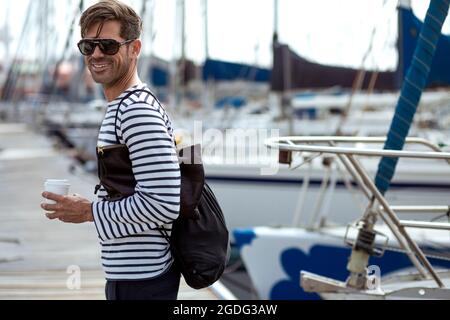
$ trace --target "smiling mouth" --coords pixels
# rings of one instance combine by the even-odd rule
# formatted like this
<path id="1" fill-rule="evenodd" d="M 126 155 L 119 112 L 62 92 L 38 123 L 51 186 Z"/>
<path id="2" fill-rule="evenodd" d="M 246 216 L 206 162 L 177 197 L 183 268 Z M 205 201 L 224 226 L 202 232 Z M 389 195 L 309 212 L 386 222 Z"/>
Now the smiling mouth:
<path id="1" fill-rule="evenodd" d="M 109 65 L 104 63 L 91 63 L 91 68 L 92 66 L 93 71 L 98 72 L 104 71 Z"/>

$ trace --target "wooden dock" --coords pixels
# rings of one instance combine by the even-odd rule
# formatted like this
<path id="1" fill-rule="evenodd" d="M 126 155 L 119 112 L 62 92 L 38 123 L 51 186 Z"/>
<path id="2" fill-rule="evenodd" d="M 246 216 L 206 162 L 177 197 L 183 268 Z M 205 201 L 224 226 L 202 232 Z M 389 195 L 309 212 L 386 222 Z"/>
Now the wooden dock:
<path id="1" fill-rule="evenodd" d="M 58 221 L 48 221 L 40 207 L 43 184 L 46 179 L 70 179 L 72 193 L 78 193 L 93 200 L 93 192 L 97 179 L 79 169 L 66 151 L 56 149 L 51 139 L 21 124 L 0 124 L 0 299 L 41 300 L 105 300 L 104 287 L 105 283 L 103 271 L 101 270 L 100 247 L 93 224 L 74 225 L 64 224 Z M 211 289 L 199 290 L 192 290 L 183 282 L 180 289 L 179 300 L 214 300 L 218 299 Z M 71 282 L 74 270 L 79 270 L 80 278 L 79 288 Z"/>

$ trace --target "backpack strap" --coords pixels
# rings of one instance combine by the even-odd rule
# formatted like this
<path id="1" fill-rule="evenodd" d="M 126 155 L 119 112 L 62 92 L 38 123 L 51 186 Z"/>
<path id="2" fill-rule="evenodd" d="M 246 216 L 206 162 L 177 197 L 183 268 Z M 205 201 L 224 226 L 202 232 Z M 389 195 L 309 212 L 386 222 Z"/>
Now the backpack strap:
<path id="1" fill-rule="evenodd" d="M 146 89 L 136 89 L 126 94 L 121 100 L 118 106 L 115 117 L 114 128 L 115 135 L 117 144 L 120 144 L 120 141 L 117 132 L 117 120 L 120 109 L 124 101 L 133 95 L 138 92 L 143 92 L 148 93 L 151 97 L 155 99 L 155 100 L 158 104 L 162 105 L 160 102 L 150 90 Z"/>
<path id="2" fill-rule="evenodd" d="M 162 105 L 155 95 L 150 91 L 146 89 L 136 89 L 126 94 L 121 100 L 118 106 L 115 117 L 115 129 L 116 143 L 120 145 L 120 141 L 117 132 L 117 120 L 120 108 L 125 100 L 127 99 L 134 94 L 138 92 L 143 92 L 147 93 L 154 98 L 157 103 L 161 105 Z M 173 251 L 174 251 L 173 245 L 172 247 L 171 244 L 170 238 L 167 232 L 162 228 L 156 228 L 166 240 Z"/>
<path id="3" fill-rule="evenodd" d="M 175 261 L 178 261 L 178 252 L 175 246 L 173 246 L 171 242 L 170 237 L 165 229 L 161 228 L 157 228 L 156 231 L 157 229 L 160 233 L 165 239 L 169 245 L 169 250 L 170 250 Z M 173 233 L 173 230 L 172 231 Z"/>

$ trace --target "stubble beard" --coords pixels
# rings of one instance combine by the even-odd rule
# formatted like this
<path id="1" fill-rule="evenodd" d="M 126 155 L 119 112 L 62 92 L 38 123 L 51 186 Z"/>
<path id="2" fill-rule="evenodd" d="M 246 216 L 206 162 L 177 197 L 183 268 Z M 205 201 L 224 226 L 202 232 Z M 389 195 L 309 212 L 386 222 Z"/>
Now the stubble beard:
<path id="1" fill-rule="evenodd" d="M 116 83 L 120 82 L 122 78 L 126 76 L 127 71 L 130 66 L 130 62 L 128 60 L 124 60 L 120 67 L 117 66 L 112 59 L 104 59 L 96 61 L 90 61 L 88 65 L 93 79 L 96 83 L 100 84 L 106 88 L 114 86 Z M 103 72 L 99 72 L 95 69 L 94 65 L 101 65 L 106 63 L 107 67 Z"/>

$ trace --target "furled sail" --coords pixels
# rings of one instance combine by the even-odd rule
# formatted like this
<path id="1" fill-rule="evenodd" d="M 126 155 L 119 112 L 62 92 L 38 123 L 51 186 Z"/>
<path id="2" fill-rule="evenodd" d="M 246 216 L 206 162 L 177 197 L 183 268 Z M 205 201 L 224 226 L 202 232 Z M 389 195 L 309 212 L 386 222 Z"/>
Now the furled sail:
<path id="1" fill-rule="evenodd" d="M 272 90 L 279 92 L 295 89 L 326 88 L 337 87 L 351 89 L 359 70 L 345 67 L 330 66 L 312 62 L 298 55 L 286 45 L 276 42 L 273 47 L 274 59 L 271 83 Z M 379 72 L 374 90 L 399 90 L 402 82 L 411 63 L 414 51 L 416 47 L 418 36 L 423 24 L 414 14 L 410 8 L 400 7 L 398 11 L 399 23 L 399 36 L 397 45 L 399 54 L 399 61 L 397 70 L 390 72 Z M 440 34 L 439 43 L 431 68 L 426 87 L 450 86 L 450 59 L 448 58 L 450 50 L 450 36 Z M 368 88 L 373 71 L 367 70 L 362 89 Z"/>
<path id="2" fill-rule="evenodd" d="M 271 83 L 272 90 L 276 92 L 281 92 L 293 89 L 329 88 L 333 87 L 352 88 L 359 70 L 351 68 L 324 65 L 311 62 L 306 59 L 299 56 L 286 45 L 275 43 L 273 48 L 274 54 L 274 59 Z M 378 79 L 375 85 L 375 89 L 380 90 L 393 90 L 398 88 L 398 80 L 396 72 L 379 72 Z M 367 71 L 365 79 L 362 88 L 364 89 L 368 88 L 373 72 Z"/>
<path id="3" fill-rule="evenodd" d="M 423 91 L 429 81 L 429 76 L 432 72 L 433 59 L 441 38 L 441 29 L 448 13 L 449 5 L 449 0 L 431 0 L 427 14 L 419 36 L 413 57 L 404 82 L 391 126 L 387 137 L 388 139 L 385 145 L 385 149 L 392 150 L 402 150 L 420 100 Z M 398 162 L 398 158 L 392 158 L 386 157 L 381 160 L 376 177 L 375 182 L 378 189 L 383 195 L 388 190 Z"/>

